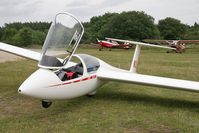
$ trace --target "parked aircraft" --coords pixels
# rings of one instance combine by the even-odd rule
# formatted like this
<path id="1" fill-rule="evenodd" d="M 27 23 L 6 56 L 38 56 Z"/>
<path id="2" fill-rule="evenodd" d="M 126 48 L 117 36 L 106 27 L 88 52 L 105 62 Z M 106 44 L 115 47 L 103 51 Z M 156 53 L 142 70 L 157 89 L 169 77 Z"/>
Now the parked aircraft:
<path id="1" fill-rule="evenodd" d="M 40 99 L 44 108 L 48 108 L 52 103 L 53 100 L 58 99 L 69 99 L 79 97 L 84 95 L 93 96 L 96 92 L 98 88 L 109 81 L 113 81 L 152 86 L 156 86 L 180 90 L 195 91 L 199 92 L 199 82 L 162 77 L 139 74 L 136 71 L 138 64 L 138 59 L 141 48 L 141 46 L 150 46 L 162 48 L 175 49 L 170 47 L 153 45 L 154 44 L 143 43 L 125 40 L 115 39 L 111 40 L 119 41 L 131 44 L 135 44 L 136 47 L 130 70 L 126 70 L 114 67 L 106 63 L 100 59 L 90 55 L 84 54 L 74 54 L 78 46 L 84 32 L 84 28 L 79 20 L 71 14 L 64 12 L 56 15 L 53 23 L 52 23 L 45 41 L 42 50 L 41 54 L 37 52 L 3 43 L 0 43 L 0 50 L 24 57 L 33 60 L 38 61 L 38 70 L 36 71 L 27 78 L 18 89 L 19 93 L 24 95 L 29 96 Z M 58 56 L 56 55 L 51 55 L 52 51 L 62 51 L 66 54 Z"/>
<path id="2" fill-rule="evenodd" d="M 99 40 L 97 39 L 98 42 L 100 46 L 99 47 L 100 52 L 105 46 L 105 48 L 109 48 L 109 52 L 110 50 L 111 52 L 112 48 L 118 48 L 129 49 L 130 47 L 128 43 L 124 43 L 120 44 L 116 41 L 108 39 L 107 37 L 106 40 Z"/>
<path id="3" fill-rule="evenodd" d="M 176 48 L 176 49 L 171 51 L 167 51 L 167 53 L 169 53 L 173 51 L 177 53 L 181 53 L 185 52 L 186 48 L 186 44 L 190 44 L 190 43 L 194 44 L 199 43 L 199 40 L 150 40 L 146 39 L 146 42 L 151 42 L 161 44 L 167 44 L 171 47 Z"/>

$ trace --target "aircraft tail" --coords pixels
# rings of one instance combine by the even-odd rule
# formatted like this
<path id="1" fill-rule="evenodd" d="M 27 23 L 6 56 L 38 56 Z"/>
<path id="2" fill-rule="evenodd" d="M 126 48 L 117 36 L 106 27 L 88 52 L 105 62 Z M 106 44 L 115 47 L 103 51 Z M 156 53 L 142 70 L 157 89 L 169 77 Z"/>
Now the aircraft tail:
<path id="1" fill-rule="evenodd" d="M 101 42 L 97 37 L 97 42 L 100 43 Z"/>
<path id="2" fill-rule="evenodd" d="M 138 64 L 139 57 L 142 45 L 143 46 L 147 46 L 161 48 L 174 49 L 175 51 L 175 48 L 164 46 L 157 45 L 146 43 L 133 41 L 125 40 L 110 38 L 105 38 L 107 39 L 121 42 L 126 43 L 133 44 L 131 45 L 136 45 L 135 51 L 134 54 L 132 61 L 131 66 L 129 71 L 133 73 L 136 73 L 137 68 Z"/>

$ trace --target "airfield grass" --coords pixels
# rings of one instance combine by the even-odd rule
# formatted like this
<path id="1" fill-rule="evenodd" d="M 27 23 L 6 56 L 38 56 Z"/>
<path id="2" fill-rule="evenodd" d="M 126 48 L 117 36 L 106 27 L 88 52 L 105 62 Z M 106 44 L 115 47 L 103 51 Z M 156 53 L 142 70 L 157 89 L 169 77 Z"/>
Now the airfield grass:
<path id="1" fill-rule="evenodd" d="M 46 109 L 42 108 L 39 100 L 21 95 L 16 92 L 21 83 L 33 72 L 37 69 L 37 63 L 33 61 L 23 60 L 17 60 L 19 61 L 2 63 L 0 65 L 0 132 L 5 133 L 20 132 L 18 133 L 45 132 L 90 133 L 96 132 L 99 133 L 129 133 L 176 133 L 180 132 L 189 133 L 194 133 L 199 132 L 199 93 L 173 90 L 137 85 L 114 82 L 110 82 L 98 89 L 98 90 L 95 96 L 91 98 L 84 96 L 70 100 L 55 101 L 50 108 Z M 171 53 L 167 54 L 165 50 L 159 49 L 152 49 L 144 48 L 141 52 L 138 68 L 139 73 L 161 76 L 199 81 L 199 46 L 182 54 Z M 111 52 L 106 49 L 102 51 L 98 51 L 98 49 L 88 48 L 84 48 L 78 49 L 78 53 L 86 53 L 96 56 L 113 65 L 120 68 L 129 69 L 132 60 L 133 50 L 113 49 Z"/>

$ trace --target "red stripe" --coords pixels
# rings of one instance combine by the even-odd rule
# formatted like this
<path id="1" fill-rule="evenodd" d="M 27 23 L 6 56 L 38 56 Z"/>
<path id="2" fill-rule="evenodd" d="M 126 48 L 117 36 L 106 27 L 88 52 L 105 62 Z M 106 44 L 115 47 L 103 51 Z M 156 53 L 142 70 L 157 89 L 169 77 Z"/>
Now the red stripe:
<path id="1" fill-rule="evenodd" d="M 81 80 L 83 81 L 88 80 L 90 78 L 85 78 L 83 79 Z"/>
<path id="2" fill-rule="evenodd" d="M 71 84 L 73 82 L 66 82 L 61 85 Z"/>
<path id="3" fill-rule="evenodd" d="M 80 80 L 77 80 L 75 81 L 72 82 L 75 83 L 82 81 Z"/>
<path id="4" fill-rule="evenodd" d="M 134 68 L 136 68 L 138 63 L 136 59 L 133 64 Z"/>
<path id="5" fill-rule="evenodd" d="M 92 75 L 94 76 L 91 76 L 91 79 L 96 78 L 96 75 Z"/>
<path id="6" fill-rule="evenodd" d="M 62 85 L 63 84 L 59 84 L 50 86 L 48 87 L 53 87 Z"/>
<path id="7" fill-rule="evenodd" d="M 48 87 L 52 87 L 64 85 L 75 83 L 82 81 L 87 81 L 85 80 L 93 79 L 97 77 L 96 75 L 92 75 L 92 76 L 78 80 L 76 80 L 72 82 L 67 82 L 60 84 L 50 86 Z"/>

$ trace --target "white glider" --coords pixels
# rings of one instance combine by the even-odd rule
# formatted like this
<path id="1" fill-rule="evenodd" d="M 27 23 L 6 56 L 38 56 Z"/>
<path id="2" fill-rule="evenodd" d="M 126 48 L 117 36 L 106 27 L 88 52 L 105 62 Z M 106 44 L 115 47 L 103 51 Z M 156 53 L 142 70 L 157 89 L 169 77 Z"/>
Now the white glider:
<path id="1" fill-rule="evenodd" d="M 125 70 L 114 67 L 95 57 L 85 54 L 74 54 L 84 32 L 84 29 L 80 21 L 72 15 L 65 12 L 57 14 L 53 23 L 52 24 L 45 41 L 41 54 L 39 53 L 28 50 L 7 44 L 3 43 L 0 43 L 0 50 L 24 57 L 30 59 L 40 62 L 38 64 L 39 69 L 27 78 L 18 89 L 18 92 L 25 95 L 37 98 L 42 100 L 42 107 L 48 108 L 52 104 L 52 100 L 59 99 L 69 99 L 85 95 L 91 96 L 95 94 L 98 88 L 109 81 L 114 81 L 125 82 L 135 84 L 154 86 L 175 89 L 191 91 L 199 91 L 199 82 L 169 78 L 154 76 L 139 74 L 138 75 L 136 71 L 138 60 L 139 54 L 142 46 L 152 46 L 164 48 L 171 48 L 169 47 L 164 47 L 150 44 L 131 41 L 116 39 L 114 40 L 125 42 L 136 45 L 134 56 L 130 70 Z M 64 55 L 60 56 L 51 55 L 49 51 L 52 51 L 50 50 L 63 51 L 66 53 Z"/>

